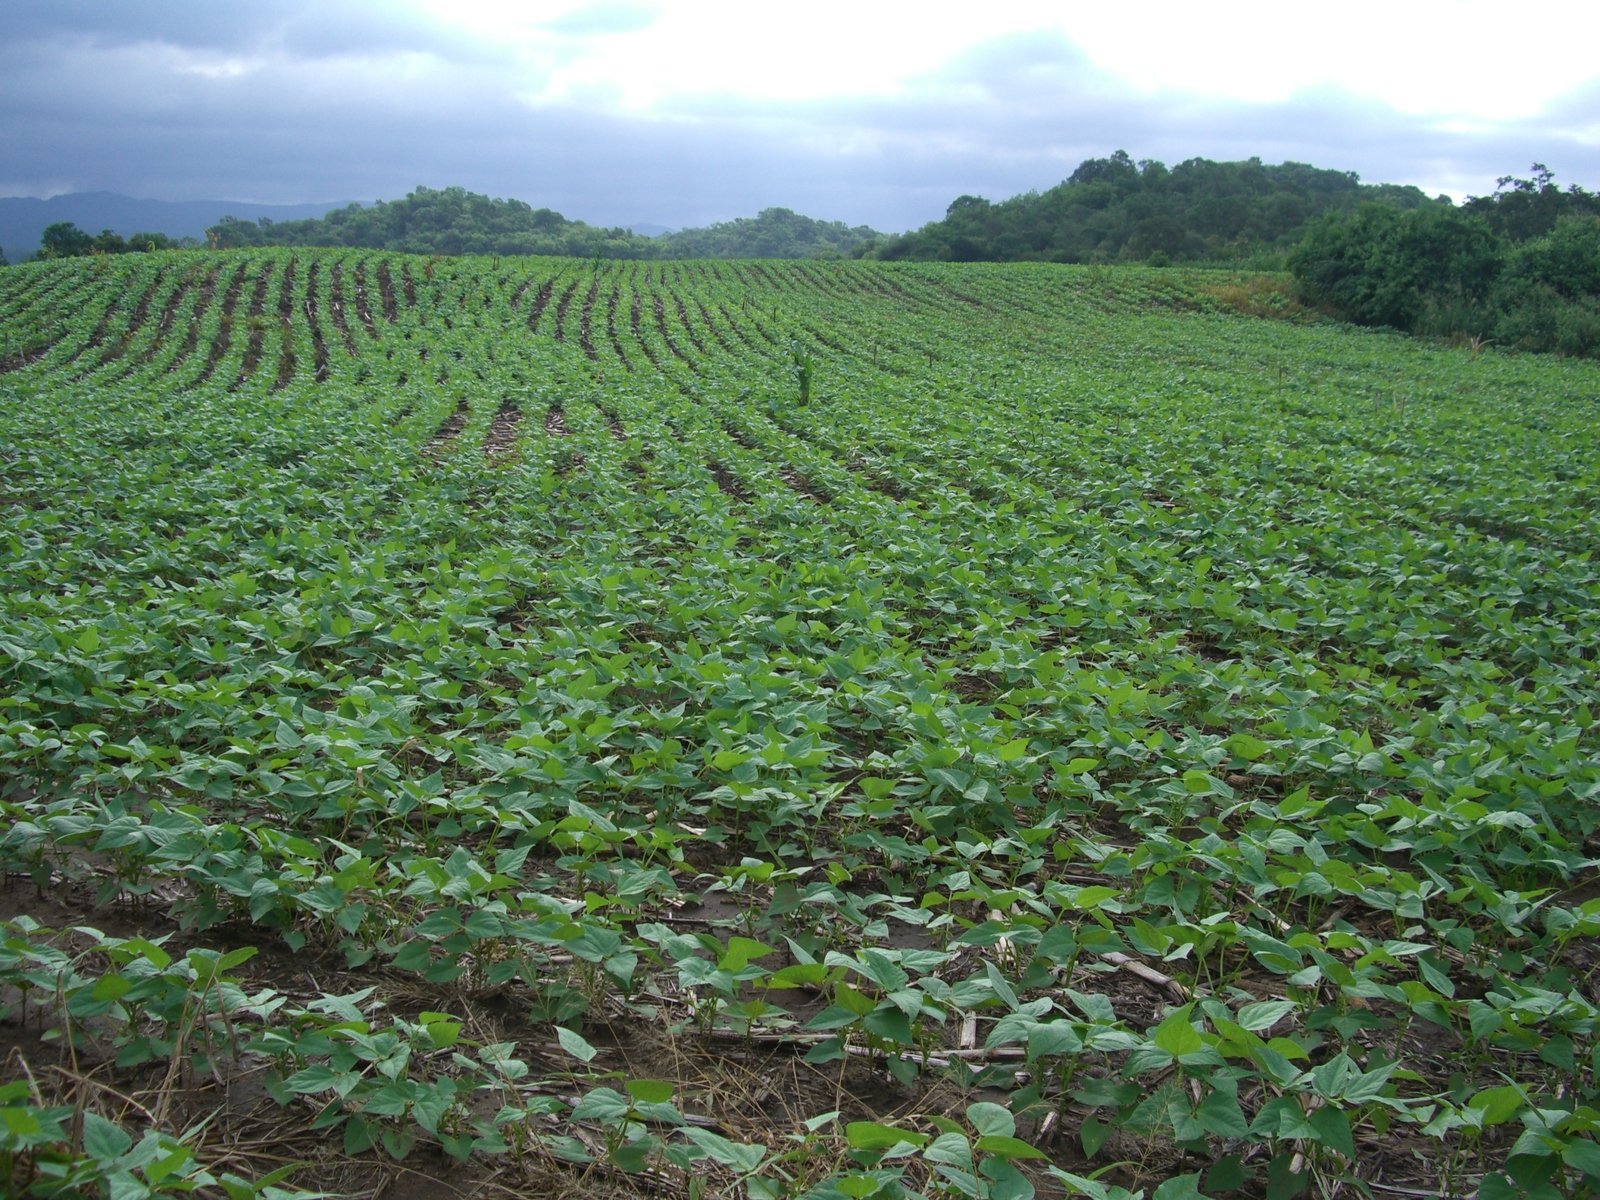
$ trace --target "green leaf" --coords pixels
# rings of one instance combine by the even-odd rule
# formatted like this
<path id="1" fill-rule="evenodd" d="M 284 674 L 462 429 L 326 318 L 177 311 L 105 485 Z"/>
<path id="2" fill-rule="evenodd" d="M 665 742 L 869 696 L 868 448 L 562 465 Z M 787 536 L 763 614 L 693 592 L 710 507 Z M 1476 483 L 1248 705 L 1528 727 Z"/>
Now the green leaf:
<path id="1" fill-rule="evenodd" d="M 636 1103 L 662 1104 L 670 1101 L 675 1091 L 674 1085 L 666 1081 L 646 1079 L 642 1080 L 630 1080 L 625 1085 L 626 1090 Z"/>
<path id="2" fill-rule="evenodd" d="M 1349 1118 L 1342 1109 L 1328 1104 L 1310 1111 L 1308 1118 L 1309 1123 L 1321 1143 L 1337 1151 L 1349 1160 L 1356 1156 Z"/>
<path id="3" fill-rule="evenodd" d="M 1114 1131 L 1112 1127 L 1092 1115 L 1085 1118 L 1080 1128 L 1080 1141 L 1086 1158 L 1094 1158 Z"/>
<path id="4" fill-rule="evenodd" d="M 1250 1003 L 1240 1008 L 1236 1015 L 1237 1023 L 1246 1030 L 1259 1033 L 1271 1027 L 1288 1014 L 1296 1010 L 1298 1006 L 1295 1002 L 1287 1000 L 1273 1000 Z"/>
<path id="5" fill-rule="evenodd" d="M 966 1111 L 967 1120 L 981 1136 L 1012 1136 L 1015 1131 L 1015 1120 L 1010 1110 L 1002 1105 L 991 1102 L 976 1102 L 968 1107 Z"/>
<path id="6" fill-rule="evenodd" d="M 561 1047 L 568 1053 L 585 1063 L 592 1061 L 598 1053 L 597 1049 L 580 1035 L 562 1026 L 556 1026 L 556 1034 Z"/>
<path id="7" fill-rule="evenodd" d="M 752 961 L 773 953 L 773 948 L 759 941 L 741 936 L 730 937 L 727 947 L 717 964 L 719 970 L 736 973 L 742 970 Z"/>
<path id="8" fill-rule="evenodd" d="M 1201 1173 L 1194 1173 L 1169 1178 L 1158 1186 L 1152 1196 L 1152 1200 L 1209 1200 L 1200 1190 Z"/>
<path id="9" fill-rule="evenodd" d="M 1561 1152 L 1561 1159 L 1566 1166 L 1596 1181 L 1600 1181 L 1600 1145 L 1586 1138 L 1576 1137 L 1567 1142 Z"/>
<path id="10" fill-rule="evenodd" d="M 927 1135 L 914 1131 L 901 1129 L 869 1121 L 848 1122 L 845 1129 L 847 1142 L 852 1149 L 865 1151 L 886 1150 L 903 1144 L 921 1148 L 930 1140 Z"/>
<path id="11" fill-rule="evenodd" d="M 992 1154 L 1008 1160 L 1017 1159 L 1043 1159 L 1047 1156 L 1028 1143 L 1013 1136 L 994 1134 L 981 1136 L 975 1144 L 975 1149 L 981 1153 Z"/>
<path id="12" fill-rule="evenodd" d="M 99 1163 L 106 1164 L 113 1162 L 126 1153 L 133 1144 L 133 1138 L 116 1124 L 91 1111 L 85 1111 L 83 1115 L 82 1142 L 84 1152 Z"/>
<path id="13" fill-rule="evenodd" d="M 1207 1049 L 1207 1043 L 1199 1032 L 1190 1024 L 1189 1015 L 1194 1005 L 1188 1004 L 1176 1011 L 1160 1023 L 1152 1032 L 1152 1040 L 1156 1046 L 1177 1058 Z"/>

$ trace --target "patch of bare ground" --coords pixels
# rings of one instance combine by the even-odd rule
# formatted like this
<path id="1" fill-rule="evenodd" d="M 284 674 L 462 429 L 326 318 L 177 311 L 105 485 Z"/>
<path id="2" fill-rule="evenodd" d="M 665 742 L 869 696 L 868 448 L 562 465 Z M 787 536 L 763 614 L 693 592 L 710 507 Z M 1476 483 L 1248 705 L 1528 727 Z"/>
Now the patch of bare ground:
<path id="1" fill-rule="evenodd" d="M 502 461 L 511 455 L 514 449 L 518 430 L 523 419 L 523 413 L 513 400 L 506 398 L 501 403 L 484 438 L 483 451 L 486 458 L 493 462 Z"/>
<path id="2" fill-rule="evenodd" d="M 551 279 L 544 282 L 540 287 L 530 308 L 527 325 L 530 331 L 536 331 L 541 318 L 553 295 L 555 280 Z"/>
<path id="3" fill-rule="evenodd" d="M 718 304 L 718 311 L 721 315 L 725 324 L 742 343 L 749 349 L 754 349 L 754 342 L 734 318 L 725 305 Z"/>
<path id="4" fill-rule="evenodd" d="M 136 365 L 141 366 L 151 361 L 169 337 L 176 321 L 176 314 L 193 286 L 198 273 L 197 269 L 192 266 L 186 270 L 183 280 L 169 293 L 158 322 L 155 336 L 136 361 Z M 221 267 L 213 267 L 201 286 L 212 285 Z"/>
<path id="5" fill-rule="evenodd" d="M 578 289 L 578 280 L 573 280 L 563 291 L 557 302 L 554 324 L 553 337 L 558 342 L 564 342 L 566 317 Z"/>
<path id="6" fill-rule="evenodd" d="M 377 273 L 382 311 L 386 321 L 393 324 L 398 318 L 398 310 L 395 297 L 393 275 L 388 262 L 379 264 Z"/>
<path id="7" fill-rule="evenodd" d="M 104 342 L 108 328 L 119 307 L 113 303 L 106 307 L 86 342 L 77 347 L 69 358 L 68 363 L 75 363 L 80 359 L 94 351 L 100 349 Z"/>
<path id="8" fill-rule="evenodd" d="M 417 303 L 416 285 L 409 262 L 402 264 L 402 285 L 405 302 L 408 308 L 415 308 Z M 433 268 L 431 262 L 428 267 L 430 280 Z"/>
<path id="9" fill-rule="evenodd" d="M 547 412 L 545 422 L 545 431 L 547 436 L 554 438 L 564 438 L 569 437 L 571 432 L 566 420 L 563 408 L 558 404 L 553 404 Z"/>
<path id="10" fill-rule="evenodd" d="M 285 274 L 281 283 L 277 308 L 280 334 L 280 346 L 278 368 L 274 383 L 274 390 L 282 390 L 292 381 L 297 368 L 297 358 L 294 351 L 292 331 L 294 279 L 297 267 L 297 259 L 291 258 L 285 269 Z M 314 307 L 308 305 L 307 318 L 315 340 L 321 335 L 314 317 Z M 326 363 L 326 352 L 324 347 L 321 356 L 325 369 Z"/>
<path id="11" fill-rule="evenodd" d="M 779 469 L 778 474 L 787 486 L 802 496 L 816 503 L 825 505 L 830 503 L 830 498 L 816 487 L 806 475 L 792 468 L 784 467 Z"/>
<path id="12" fill-rule="evenodd" d="M 108 365 L 120 359 L 125 355 L 130 344 L 147 321 L 151 302 L 160 285 L 166 277 L 167 273 L 164 269 L 157 273 L 138 299 L 128 325 L 116 342 L 106 353 L 101 360 L 101 366 Z"/>
<path id="13" fill-rule="evenodd" d="M 579 344 L 584 354 L 592 361 L 598 361 L 599 357 L 592 340 L 592 315 L 599 293 L 599 281 L 597 276 L 585 295 L 579 319 Z"/>
<path id="14" fill-rule="evenodd" d="M 232 340 L 232 326 L 238 300 L 248 269 L 247 264 L 241 263 L 232 277 L 224 294 L 217 333 L 213 338 L 202 370 L 195 382 L 202 383 L 209 379 L 228 350 Z"/>
<path id="15" fill-rule="evenodd" d="M 713 320 L 709 308 L 697 296 L 695 303 L 703 323 L 721 349 L 730 352 L 734 349 L 721 330 Z"/>
<path id="16" fill-rule="evenodd" d="M 751 499 L 751 494 L 741 481 L 722 464 L 712 460 L 705 463 L 719 490 L 731 498 L 743 504 Z"/>
<path id="17" fill-rule="evenodd" d="M 662 368 L 661 364 L 653 348 L 643 337 L 642 312 L 641 297 L 635 292 L 630 307 L 630 322 L 632 335 L 649 361 L 659 372 Z"/>
<path id="18" fill-rule="evenodd" d="M 687 306 L 681 297 L 674 292 L 673 300 L 679 321 L 691 343 L 699 354 L 703 356 L 707 353 L 707 346 L 694 329 Z M 704 315 L 703 305 L 701 310 Z"/>
<path id="19" fill-rule="evenodd" d="M 897 501 L 903 501 L 908 494 L 905 488 L 891 476 L 884 473 L 858 456 L 851 456 L 844 461 L 844 465 L 869 489 Z"/>
<path id="20" fill-rule="evenodd" d="M 232 391 L 242 387 L 259 365 L 264 342 L 265 325 L 262 319 L 265 309 L 265 299 L 271 277 L 277 264 L 268 263 L 258 274 L 247 311 L 246 321 L 248 332 L 248 339 L 239 374 L 231 386 Z"/>
<path id="21" fill-rule="evenodd" d="M 620 285 L 614 284 L 609 295 L 606 310 L 606 327 L 607 335 L 614 352 L 626 371 L 631 373 L 634 368 L 624 349 L 618 333 L 616 317 L 620 301 Z"/>
<path id="22" fill-rule="evenodd" d="M 329 375 L 329 367 L 327 347 L 320 323 L 316 318 L 318 299 L 318 283 L 320 263 L 314 263 L 307 274 L 307 289 L 304 304 L 305 315 L 310 328 L 313 344 L 313 378 L 316 383 L 325 382 Z M 330 295 L 330 308 L 335 305 Z M 288 330 L 285 334 L 287 340 Z"/>
<path id="23" fill-rule="evenodd" d="M 357 262 L 353 280 L 354 288 L 354 300 L 358 318 L 372 339 L 377 341 L 380 336 L 370 307 L 367 279 L 366 261 L 362 259 Z"/>
<path id="24" fill-rule="evenodd" d="M 434 461 L 444 457 L 467 424 L 469 413 L 468 401 L 463 397 L 458 400 L 456 407 L 430 438 L 422 451 L 424 456 Z"/>
<path id="25" fill-rule="evenodd" d="M 657 293 L 652 293 L 652 307 L 655 326 L 663 342 L 671 354 L 682 362 L 692 371 L 698 371 L 696 363 L 681 349 L 671 335 L 667 325 L 664 299 Z"/>
<path id="26" fill-rule="evenodd" d="M 343 276 L 341 264 L 334 263 L 329 272 L 329 310 L 330 316 L 348 357 L 355 357 L 358 352 L 345 315 L 345 298 L 343 286 Z M 314 279 L 316 270 L 314 266 L 312 278 Z"/>
<path id="27" fill-rule="evenodd" d="M 31 348 L 14 351 L 0 358 L 0 375 L 23 369 L 40 361 L 54 349 L 61 339 L 56 339 Z"/>

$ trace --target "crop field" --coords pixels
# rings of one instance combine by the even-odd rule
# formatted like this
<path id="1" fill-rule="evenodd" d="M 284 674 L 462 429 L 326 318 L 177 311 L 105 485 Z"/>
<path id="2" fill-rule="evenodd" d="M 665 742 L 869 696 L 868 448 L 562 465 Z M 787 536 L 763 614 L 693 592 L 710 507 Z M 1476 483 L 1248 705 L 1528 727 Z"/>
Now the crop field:
<path id="1" fill-rule="evenodd" d="M 78 259 L 0 269 L 0 1189 L 21 1196 L 535 1196 L 826 1198 L 1581 1197 L 1600 1191 L 1600 665 L 1600 364 L 1423 343 L 1309 320 L 1267 320 L 1276 293 L 1222 272 L 1034 266 L 429 259 L 353 251 L 281 250 Z"/>

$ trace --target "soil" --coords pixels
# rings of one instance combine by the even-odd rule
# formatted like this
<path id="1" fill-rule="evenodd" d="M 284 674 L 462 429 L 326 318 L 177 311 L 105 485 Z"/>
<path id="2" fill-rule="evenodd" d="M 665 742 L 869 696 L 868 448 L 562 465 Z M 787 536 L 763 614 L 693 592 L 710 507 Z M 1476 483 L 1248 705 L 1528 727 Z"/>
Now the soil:
<path id="1" fill-rule="evenodd" d="M 382 309 L 385 320 L 392 324 L 398 320 L 398 312 L 394 292 L 393 275 L 387 262 L 380 264 L 377 272 Z"/>
<path id="2" fill-rule="evenodd" d="M 442 458 L 466 426 L 470 412 L 468 402 L 464 397 L 458 400 L 457 406 L 435 432 L 422 450 L 423 455 L 435 461 Z"/>
<path id="3" fill-rule="evenodd" d="M 614 352 L 626 371 L 631 372 L 635 369 L 625 351 L 618 334 L 616 318 L 620 300 L 620 285 L 614 285 L 609 294 L 606 311 L 606 327 L 607 335 Z"/>
<path id="4" fill-rule="evenodd" d="M 197 383 L 208 380 L 227 351 L 231 342 L 233 317 L 237 306 L 239 293 L 243 285 L 248 265 L 241 263 L 231 279 L 223 299 L 218 331 L 213 340 L 207 354 L 207 358 Z M 196 311 L 194 337 L 198 336 L 199 319 L 201 314 Z M 186 346 L 184 355 L 180 355 L 180 361 L 190 347 Z"/>
<path id="5" fill-rule="evenodd" d="M 708 461 L 706 465 L 718 488 L 732 499 L 742 503 L 747 502 L 752 498 L 747 488 L 723 465 L 714 461 Z"/>
<path id="6" fill-rule="evenodd" d="M 271 277 L 275 269 L 275 264 L 268 264 L 258 275 L 247 312 L 248 340 L 239 375 L 231 386 L 234 391 L 243 386 L 259 365 L 264 342 L 265 325 L 261 319 L 265 309 L 265 300 Z"/>
<path id="7" fill-rule="evenodd" d="M 510 398 L 505 398 L 499 407 L 484 438 L 483 447 L 484 456 L 492 462 L 501 461 L 510 456 L 514 449 L 518 430 L 523 418 L 522 412 Z"/>

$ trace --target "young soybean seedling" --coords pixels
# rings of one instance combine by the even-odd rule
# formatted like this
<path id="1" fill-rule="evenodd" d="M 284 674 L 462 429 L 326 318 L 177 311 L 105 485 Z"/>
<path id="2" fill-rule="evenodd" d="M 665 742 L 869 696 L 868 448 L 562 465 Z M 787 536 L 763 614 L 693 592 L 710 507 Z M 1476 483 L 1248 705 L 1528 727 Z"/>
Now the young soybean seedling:
<path id="1" fill-rule="evenodd" d="M 814 362 L 809 352 L 798 338 L 790 341 L 791 366 L 790 372 L 797 385 L 799 393 L 799 403 L 803 406 L 809 403 L 814 372 Z"/>

